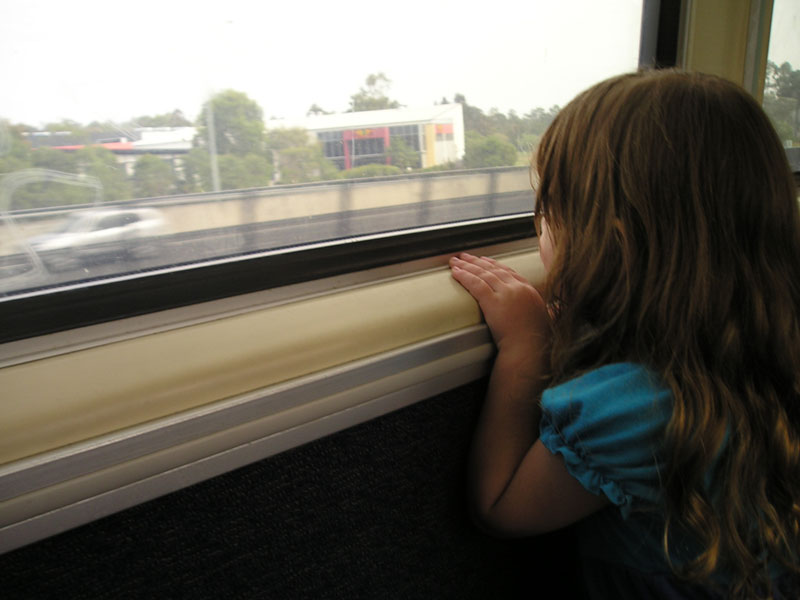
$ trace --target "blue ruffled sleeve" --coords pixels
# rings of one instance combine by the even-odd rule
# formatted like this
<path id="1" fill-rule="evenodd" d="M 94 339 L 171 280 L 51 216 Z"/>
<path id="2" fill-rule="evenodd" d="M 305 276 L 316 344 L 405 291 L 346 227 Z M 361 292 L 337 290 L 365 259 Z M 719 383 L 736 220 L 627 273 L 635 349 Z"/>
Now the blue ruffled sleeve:
<path id="1" fill-rule="evenodd" d="M 616 363 L 599 368 L 543 392 L 540 439 L 550 452 L 563 456 L 568 470 L 589 491 L 596 494 L 604 493 L 619 508 L 624 519 L 635 508 L 659 503 L 661 497 L 659 479 L 661 464 L 660 452 L 664 431 L 672 412 L 672 397 L 670 391 L 658 382 L 657 377 L 643 366 L 630 363 Z"/>

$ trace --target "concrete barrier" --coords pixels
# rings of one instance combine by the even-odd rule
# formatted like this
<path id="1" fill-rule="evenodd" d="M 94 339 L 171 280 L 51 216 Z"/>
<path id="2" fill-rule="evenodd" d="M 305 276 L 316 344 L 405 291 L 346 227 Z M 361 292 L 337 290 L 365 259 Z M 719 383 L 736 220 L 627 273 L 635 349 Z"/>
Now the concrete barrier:
<path id="1" fill-rule="evenodd" d="M 53 230 L 69 213 L 90 208 L 154 207 L 161 211 L 167 224 L 164 234 L 174 234 L 315 216 L 334 213 L 450 200 L 464 198 L 485 197 L 490 204 L 495 196 L 530 190 L 528 168 L 512 167 L 463 171 L 439 172 L 355 180 L 347 180 L 309 184 L 249 189 L 216 193 L 196 194 L 134 200 L 75 207 L 58 207 L 36 210 L 14 211 L 0 215 L 0 256 L 16 252 L 24 239 Z"/>

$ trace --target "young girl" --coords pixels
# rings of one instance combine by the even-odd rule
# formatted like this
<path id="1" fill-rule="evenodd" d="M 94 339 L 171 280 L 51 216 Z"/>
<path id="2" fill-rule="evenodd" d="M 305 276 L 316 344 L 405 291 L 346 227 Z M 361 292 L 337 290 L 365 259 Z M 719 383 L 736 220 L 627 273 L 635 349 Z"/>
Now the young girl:
<path id="1" fill-rule="evenodd" d="M 737 86 L 713 76 L 656 70 L 621 76 L 596 84 L 565 107 L 542 138 L 534 163 L 540 254 L 549 275 L 541 294 L 518 274 L 491 259 L 463 254 L 451 260 L 452 275 L 478 300 L 498 350 L 471 455 L 471 494 L 478 519 L 488 528 L 506 535 L 532 535 L 576 523 L 588 596 L 599 598 L 800 598 L 797 583 L 800 542 L 800 215 L 794 183 L 781 144 L 760 106 Z"/>

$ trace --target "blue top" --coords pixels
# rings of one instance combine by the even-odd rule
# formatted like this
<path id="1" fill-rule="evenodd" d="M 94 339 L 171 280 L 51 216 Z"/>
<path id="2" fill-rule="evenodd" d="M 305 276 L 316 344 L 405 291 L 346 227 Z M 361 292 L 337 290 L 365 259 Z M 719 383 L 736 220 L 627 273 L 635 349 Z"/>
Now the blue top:
<path id="1" fill-rule="evenodd" d="M 633 510 L 658 504 L 660 499 L 659 471 L 664 463 L 659 456 L 663 434 L 672 412 L 672 396 L 670 391 L 658 382 L 657 378 L 642 366 L 630 363 L 617 363 L 604 366 L 555 387 L 545 390 L 541 402 L 543 412 L 540 427 L 541 440 L 550 451 L 563 456 L 569 471 L 590 491 L 596 494 L 603 493 L 619 508 L 623 518 L 628 518 Z"/>
<path id="2" fill-rule="evenodd" d="M 552 453 L 562 455 L 569 472 L 590 492 L 604 495 L 619 509 L 600 511 L 581 524 L 579 534 L 583 553 L 648 572 L 670 572 L 663 554 L 661 536 L 663 529 L 663 508 L 659 474 L 664 464 L 661 454 L 663 434 L 672 412 L 672 395 L 646 367 L 631 363 L 617 363 L 604 366 L 544 391 L 541 402 L 540 440 Z"/>
<path id="3" fill-rule="evenodd" d="M 590 492 L 604 495 L 615 505 L 597 512 L 575 525 L 584 563 L 584 573 L 591 597 L 640 598 L 720 598 L 728 578 L 723 572 L 715 575 L 715 592 L 690 586 L 675 579 L 663 552 L 664 506 L 659 474 L 664 470 L 663 447 L 664 432 L 672 414 L 673 400 L 671 392 L 652 371 L 641 365 L 630 363 L 616 363 L 601 367 L 544 391 L 541 402 L 540 439 L 550 452 L 562 456 L 569 472 Z M 689 535 L 670 532 L 670 550 L 672 561 L 679 565 L 698 553 L 699 548 Z"/>
<path id="4" fill-rule="evenodd" d="M 672 412 L 672 394 L 651 371 L 640 365 L 631 363 L 617 363 L 601 367 L 545 391 L 541 403 L 540 439 L 551 452 L 562 456 L 569 472 L 590 492 L 604 495 L 615 505 L 596 513 L 578 523 L 576 529 L 581 551 L 587 595 L 593 598 L 611 597 L 625 599 L 715 598 L 704 590 L 693 591 L 673 577 L 663 551 L 664 510 L 659 474 L 663 469 L 663 436 Z M 673 560 L 693 554 L 690 540 L 670 540 Z"/>

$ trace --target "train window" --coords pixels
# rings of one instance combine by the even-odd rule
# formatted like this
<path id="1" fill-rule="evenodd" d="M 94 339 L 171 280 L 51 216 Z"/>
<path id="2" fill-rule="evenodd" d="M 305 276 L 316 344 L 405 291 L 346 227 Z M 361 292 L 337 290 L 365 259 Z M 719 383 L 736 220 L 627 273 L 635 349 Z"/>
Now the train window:
<path id="1" fill-rule="evenodd" d="M 485 375 L 494 348 L 476 305 L 444 269 L 446 253 L 470 247 L 498 256 L 533 281 L 544 275 L 532 241 L 531 195 L 525 163 L 543 128 L 576 92 L 598 80 L 641 64 L 675 65 L 681 3 L 650 0 L 471 3 L 409 1 L 385 14 L 363 0 L 342 7 L 320 2 L 263 4 L 232 0 L 222 5 L 144 0 L 122 18 L 110 3 L 86 0 L 12 0 L 0 21 L 0 75 L 6 83 L 0 118 L 0 378 L 5 394 L 0 429 L 0 553 L 440 393 Z"/>
<path id="2" fill-rule="evenodd" d="M 483 4 L 410 1 L 388 14 L 375 10 L 374 3 L 359 0 L 346 7 L 320 2 L 257 6 L 240 0 L 218 4 L 143 1 L 122 20 L 109 4 L 98 0 L 7 2 L 0 28 L 0 76 L 6 84 L 0 124 L 0 313 L 17 323 L 31 301 L 32 321 L 72 301 L 58 294 L 100 296 L 124 279 L 123 289 L 112 291 L 115 307 L 136 288 L 156 289 L 162 275 L 231 262 L 241 281 L 256 259 L 321 244 L 418 231 L 459 223 L 529 215 L 533 204 L 526 170 L 530 151 L 556 111 L 579 90 L 612 74 L 637 68 L 643 3 L 636 0 L 522 3 L 502 0 L 488 12 Z M 106 220 L 122 219 L 122 209 L 138 218 L 100 234 Z M 81 313 L 103 319 L 81 296 Z M 414 42 L 390 34 L 399 30 L 418 32 Z M 3 318 L 4 340 L 28 334 L 10 334 Z M 133 311 L 151 310 L 138 301 Z M 377 30 L 385 43 L 372 43 Z"/>
<path id="3" fill-rule="evenodd" d="M 770 117 L 786 148 L 794 172 L 800 174 L 800 4 L 792 0 L 774 0 L 763 102 L 764 109 Z"/>

